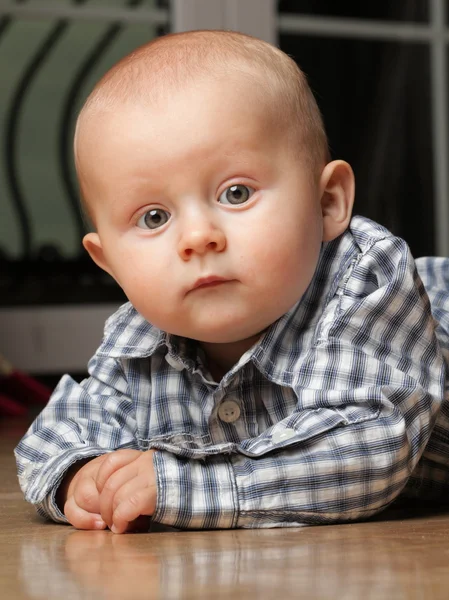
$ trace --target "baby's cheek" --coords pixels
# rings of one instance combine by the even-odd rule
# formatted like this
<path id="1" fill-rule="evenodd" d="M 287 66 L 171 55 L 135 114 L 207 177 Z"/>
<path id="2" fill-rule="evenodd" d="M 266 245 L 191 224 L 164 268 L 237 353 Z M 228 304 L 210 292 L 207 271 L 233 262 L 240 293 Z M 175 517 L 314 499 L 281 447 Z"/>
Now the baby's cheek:
<path id="1" fill-rule="evenodd" d="M 292 297 L 286 299 L 287 303 L 292 301 L 295 302 L 301 297 L 309 285 L 317 266 L 319 255 L 319 245 L 315 242 L 309 243 L 300 243 L 296 240 L 284 249 L 288 251 L 279 251 L 276 255 L 276 267 L 273 273 L 278 289 L 282 289 Z"/>
<path id="2" fill-rule="evenodd" d="M 176 303 L 173 297 L 173 285 L 170 285 L 170 278 L 168 274 L 163 280 L 156 281 L 154 277 L 150 278 L 146 277 L 139 281 L 136 279 L 135 283 L 131 285 L 129 290 L 124 289 L 127 297 L 139 313 L 149 322 L 161 329 L 170 331 L 173 327 L 173 321 L 181 313 L 179 303 Z"/>

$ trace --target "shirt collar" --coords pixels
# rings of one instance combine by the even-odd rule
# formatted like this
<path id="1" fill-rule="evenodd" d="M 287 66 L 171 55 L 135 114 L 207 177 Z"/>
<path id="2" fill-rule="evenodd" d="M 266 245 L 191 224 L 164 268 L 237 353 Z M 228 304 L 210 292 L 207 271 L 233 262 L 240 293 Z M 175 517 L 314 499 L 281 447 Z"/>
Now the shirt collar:
<path id="1" fill-rule="evenodd" d="M 188 361 L 192 356 L 192 341 L 163 331 L 154 326 L 144 319 L 129 302 L 123 305 L 106 321 L 103 340 L 97 351 L 97 355 L 115 358 L 144 358 L 153 355 L 159 347 L 165 346 L 171 356 L 180 357 Z"/>

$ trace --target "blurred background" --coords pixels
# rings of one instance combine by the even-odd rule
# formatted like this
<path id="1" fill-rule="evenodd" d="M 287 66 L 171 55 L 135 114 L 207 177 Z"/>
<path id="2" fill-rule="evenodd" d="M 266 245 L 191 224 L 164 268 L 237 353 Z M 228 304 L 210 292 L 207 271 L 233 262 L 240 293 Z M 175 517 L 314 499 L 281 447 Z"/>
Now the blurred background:
<path id="1" fill-rule="evenodd" d="M 72 138 L 77 113 L 96 81 L 114 63 L 141 43 L 172 31 L 207 28 L 234 29 L 250 33 L 275 44 L 292 56 L 306 73 L 324 117 L 333 158 L 343 158 L 353 165 L 357 183 L 355 213 L 371 217 L 406 239 L 416 257 L 431 254 L 449 255 L 449 224 L 447 136 L 447 60 L 449 33 L 446 0 L 393 0 L 382 2 L 299 0 L 0 0 L 0 351 L 11 363 L 51 384 L 66 370 L 83 378 L 87 361 L 99 344 L 105 318 L 125 300 L 120 288 L 86 256 L 80 242 L 85 230 L 78 206 L 78 192 L 73 169 Z"/>

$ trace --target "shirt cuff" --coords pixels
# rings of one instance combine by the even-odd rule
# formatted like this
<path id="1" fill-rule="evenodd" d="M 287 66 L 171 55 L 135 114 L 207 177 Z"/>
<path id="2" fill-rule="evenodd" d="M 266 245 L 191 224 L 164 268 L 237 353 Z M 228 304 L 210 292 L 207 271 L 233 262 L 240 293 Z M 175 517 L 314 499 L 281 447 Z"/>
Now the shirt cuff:
<path id="1" fill-rule="evenodd" d="M 25 499 L 35 505 L 37 510 L 40 515 L 58 522 L 64 523 L 68 522 L 58 507 L 56 501 L 56 492 L 63 478 L 70 467 L 75 463 L 87 458 L 93 459 L 97 456 L 107 453 L 108 451 L 101 448 L 91 447 L 72 449 L 56 457 L 47 463 L 44 468 L 33 468 L 33 463 L 29 463 L 19 477 L 19 482 L 25 495 Z"/>
<path id="2" fill-rule="evenodd" d="M 233 468 L 228 458 L 222 455 L 209 457 L 204 460 L 198 460 L 180 457 L 166 451 L 156 450 L 153 455 L 153 459 L 157 480 L 157 504 L 153 519 L 159 523 L 182 529 L 223 529 L 236 528 L 239 512 L 237 487 Z"/>
<path id="3" fill-rule="evenodd" d="M 57 488 L 51 491 L 44 500 L 36 505 L 36 509 L 39 515 L 45 518 L 50 519 L 56 522 L 60 523 L 64 523 L 68 524 L 69 522 L 65 516 L 61 511 L 58 506 L 56 502 L 56 494 Z"/>

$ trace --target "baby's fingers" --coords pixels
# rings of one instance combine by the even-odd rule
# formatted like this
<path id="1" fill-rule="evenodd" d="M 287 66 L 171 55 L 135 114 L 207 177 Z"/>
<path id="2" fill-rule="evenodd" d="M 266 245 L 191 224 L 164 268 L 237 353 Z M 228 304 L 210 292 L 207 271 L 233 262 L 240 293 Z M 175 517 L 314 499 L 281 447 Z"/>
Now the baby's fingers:
<path id="1" fill-rule="evenodd" d="M 143 509 L 145 502 L 144 493 L 148 490 L 140 490 L 119 504 L 115 510 L 112 519 L 113 526 L 112 524 L 111 530 L 115 533 L 124 533 L 127 529 L 129 524 L 143 514 Z"/>
<path id="2" fill-rule="evenodd" d="M 94 530 L 106 529 L 106 524 L 102 519 L 100 515 L 95 513 L 91 513 L 78 506 L 73 495 L 65 502 L 64 513 L 69 522 L 77 529 Z"/>
<path id="3" fill-rule="evenodd" d="M 154 513 L 156 501 L 155 491 L 150 487 L 140 487 L 138 480 L 135 480 L 124 486 L 123 491 L 122 499 L 114 508 L 111 531 L 115 533 L 124 533 L 127 529 L 129 524 L 140 516 L 145 515 L 150 516 Z"/>
<path id="4" fill-rule="evenodd" d="M 141 456 L 142 452 L 137 450 L 128 449 L 124 450 L 120 450 L 109 453 L 101 465 L 96 476 L 96 484 L 98 492 L 101 494 L 106 483 L 113 473 L 114 473 L 123 467 L 131 463 Z"/>
<path id="5" fill-rule="evenodd" d="M 100 514 L 100 496 L 98 492 L 95 480 L 89 476 L 78 481 L 73 492 L 75 503 L 78 507 L 90 513 Z"/>
<path id="6" fill-rule="evenodd" d="M 123 489 L 128 489 L 128 484 L 133 481 L 134 481 L 138 471 L 136 462 L 123 467 L 112 474 L 104 485 L 100 498 L 100 515 L 110 528 L 113 522 L 113 513 L 115 506 L 118 502 L 119 494 L 116 499 L 116 494 Z"/>

